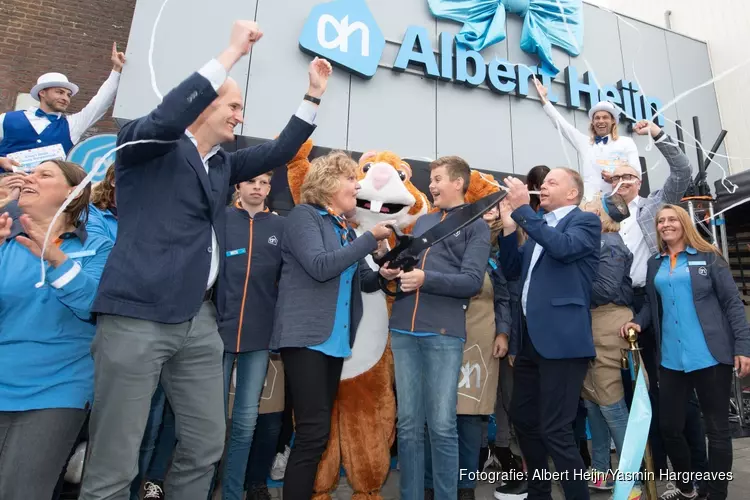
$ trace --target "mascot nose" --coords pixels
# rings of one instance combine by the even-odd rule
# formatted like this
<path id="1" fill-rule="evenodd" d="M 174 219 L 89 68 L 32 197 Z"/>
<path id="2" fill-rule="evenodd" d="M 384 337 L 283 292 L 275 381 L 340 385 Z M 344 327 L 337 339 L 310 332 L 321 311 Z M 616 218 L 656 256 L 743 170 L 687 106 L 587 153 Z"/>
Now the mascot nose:
<path id="1" fill-rule="evenodd" d="M 376 165 L 371 171 L 370 175 L 372 176 L 372 182 L 375 189 L 379 190 L 388 183 L 390 178 L 390 174 L 391 166 L 386 166 Z"/>

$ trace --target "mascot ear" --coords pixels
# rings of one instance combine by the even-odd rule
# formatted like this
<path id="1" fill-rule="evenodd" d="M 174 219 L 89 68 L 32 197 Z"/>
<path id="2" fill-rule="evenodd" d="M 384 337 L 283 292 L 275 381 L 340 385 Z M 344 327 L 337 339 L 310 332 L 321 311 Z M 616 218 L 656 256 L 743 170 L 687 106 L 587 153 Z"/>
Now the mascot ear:
<path id="1" fill-rule="evenodd" d="M 365 153 L 360 157 L 359 164 L 360 166 L 365 164 L 368 160 L 370 160 L 376 156 L 378 152 L 374 151 L 369 151 Z"/>
<path id="2" fill-rule="evenodd" d="M 466 197 L 466 203 L 473 203 L 484 197 L 496 192 L 500 190 L 499 184 L 491 174 L 485 174 L 472 169 L 469 187 Z"/>
<path id="3" fill-rule="evenodd" d="M 409 181 L 411 179 L 412 175 L 412 169 L 410 165 L 406 162 L 402 161 L 400 165 L 401 169 L 406 175 L 406 177 L 405 181 Z"/>
<path id="4" fill-rule="evenodd" d="M 293 198 L 295 205 L 300 203 L 301 187 L 305 177 L 310 168 L 310 164 L 308 157 L 313 147 L 312 139 L 308 139 L 300 148 L 293 159 L 287 165 L 287 177 L 289 188 Z"/>

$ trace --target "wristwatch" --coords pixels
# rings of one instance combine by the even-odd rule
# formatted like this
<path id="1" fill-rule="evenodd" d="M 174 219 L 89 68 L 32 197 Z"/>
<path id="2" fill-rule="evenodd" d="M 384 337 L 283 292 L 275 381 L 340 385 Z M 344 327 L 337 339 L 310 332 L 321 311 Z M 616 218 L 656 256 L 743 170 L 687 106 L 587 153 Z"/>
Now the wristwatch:
<path id="1" fill-rule="evenodd" d="M 317 105 L 320 105 L 321 103 L 321 99 L 319 98 L 314 97 L 308 94 L 305 94 L 304 99 L 305 100 L 309 101 Z"/>

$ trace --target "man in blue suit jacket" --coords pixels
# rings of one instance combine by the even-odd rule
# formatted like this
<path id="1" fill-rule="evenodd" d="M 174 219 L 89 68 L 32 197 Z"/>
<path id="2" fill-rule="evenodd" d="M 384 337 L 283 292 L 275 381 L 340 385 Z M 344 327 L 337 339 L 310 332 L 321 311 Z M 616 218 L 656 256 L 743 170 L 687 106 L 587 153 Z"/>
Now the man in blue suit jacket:
<path id="1" fill-rule="evenodd" d="M 583 193 L 583 182 L 578 172 L 565 168 L 550 170 L 541 188 L 541 207 L 546 212 L 544 216 L 535 213 L 529 205 L 529 193 L 525 184 L 514 178 L 504 180 L 510 189 L 501 209 L 503 220 L 503 234 L 500 238 L 499 260 L 508 280 L 519 276 L 523 284 L 521 302 L 523 314 L 520 352 L 514 361 L 514 385 L 510 412 L 528 468 L 529 478 L 528 499 L 533 500 L 550 499 L 551 483 L 533 475 L 547 469 L 548 456 L 552 457 L 568 500 L 589 499 L 587 482 L 582 475 L 585 467 L 574 438 L 573 427 L 577 412 L 579 399 L 589 360 L 595 357 L 590 312 L 590 299 L 593 281 L 598 267 L 601 227 L 599 217 L 578 209 Z M 529 235 L 528 241 L 519 248 L 516 233 L 517 224 Z"/>
<path id="2" fill-rule="evenodd" d="M 222 456 L 225 428 L 222 356 L 224 346 L 217 330 L 216 311 L 210 298 L 220 268 L 226 200 L 230 187 L 287 163 L 312 133 L 315 114 L 331 71 L 330 63 L 317 57 L 310 66 L 310 85 L 302 105 L 275 141 L 227 154 L 219 144 L 234 140 L 234 128 L 243 121 L 243 97 L 238 85 L 226 74 L 263 34 L 253 21 L 238 21 L 233 25 L 229 48 L 173 89 L 153 112 L 124 126 L 118 136 L 118 145 L 134 141 L 156 141 L 127 146 L 116 154 L 116 176 L 119 223 L 117 242 L 104 270 L 93 310 L 99 314 L 96 337 L 92 349 L 95 362 L 95 396 L 90 425 L 90 451 L 80 499 L 126 499 L 137 468 L 139 450 L 153 394 L 160 379 L 177 418 L 178 443 L 165 484 L 167 498 L 206 500 L 216 464 Z"/>

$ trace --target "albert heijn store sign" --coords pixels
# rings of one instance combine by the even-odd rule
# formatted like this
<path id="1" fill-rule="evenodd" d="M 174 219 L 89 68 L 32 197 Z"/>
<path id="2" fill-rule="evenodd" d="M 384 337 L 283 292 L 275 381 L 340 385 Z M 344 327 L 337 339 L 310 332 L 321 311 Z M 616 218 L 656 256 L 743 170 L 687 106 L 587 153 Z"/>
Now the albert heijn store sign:
<path id="1" fill-rule="evenodd" d="M 487 62 L 478 51 L 462 46 L 451 33 L 443 32 L 439 34 L 437 55 L 429 31 L 424 26 L 410 25 L 404 34 L 395 60 L 390 67 L 394 71 L 405 71 L 407 67 L 418 69 L 428 78 L 450 81 L 469 87 L 476 87 L 484 83 L 494 92 L 503 95 L 512 94 L 521 98 L 529 97 L 532 76 L 536 75 L 550 91 L 548 98 L 554 104 L 560 99 L 552 90 L 553 71 L 537 66 L 531 67 L 495 58 Z M 314 6 L 305 24 L 298 43 L 302 51 L 328 59 L 337 66 L 366 79 L 372 78 L 380 66 L 386 41 L 365 0 L 335 0 Z M 576 67 L 570 66 L 563 70 L 567 107 L 577 109 L 606 99 L 621 107 L 628 116 L 621 115 L 621 119 L 630 121 L 650 117 L 654 111 L 662 107 L 662 102 L 658 98 L 643 95 L 635 82 L 622 79 L 613 85 L 597 86 L 595 75 L 587 71 L 580 73 Z M 656 120 L 658 125 L 665 126 L 660 115 Z"/>

